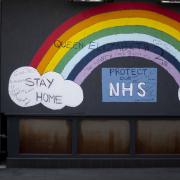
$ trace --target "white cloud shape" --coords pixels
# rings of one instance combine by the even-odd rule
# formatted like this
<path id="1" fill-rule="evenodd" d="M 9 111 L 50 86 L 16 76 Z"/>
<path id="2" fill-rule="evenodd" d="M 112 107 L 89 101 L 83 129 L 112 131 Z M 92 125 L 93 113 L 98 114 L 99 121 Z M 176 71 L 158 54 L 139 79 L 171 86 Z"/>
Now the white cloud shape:
<path id="1" fill-rule="evenodd" d="M 75 107 L 81 104 L 83 100 L 83 91 L 81 87 L 77 84 L 72 81 L 68 80 L 64 80 L 62 76 L 59 74 L 55 72 L 48 72 L 44 74 L 41 76 L 37 70 L 35 68 L 27 66 L 25 66 L 17 69 L 12 73 L 10 78 L 9 81 L 9 85 L 8 89 L 10 97 L 14 103 L 15 103 L 19 106 L 24 107 L 29 107 L 34 106 L 40 103 L 47 107 L 48 108 L 54 110 L 59 110 L 67 106 L 71 107 Z"/>

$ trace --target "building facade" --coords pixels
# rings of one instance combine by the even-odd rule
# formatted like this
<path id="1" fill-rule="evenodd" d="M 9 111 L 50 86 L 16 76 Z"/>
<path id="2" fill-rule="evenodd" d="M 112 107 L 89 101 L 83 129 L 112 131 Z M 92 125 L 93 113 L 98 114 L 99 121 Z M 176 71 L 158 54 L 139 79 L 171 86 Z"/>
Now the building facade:
<path id="1" fill-rule="evenodd" d="M 1 111 L 3 118 L 7 120 L 8 153 L 7 158 L 7 167 L 125 167 L 180 166 L 180 77 L 180 43 L 180 8 L 179 4 L 171 5 L 163 4 L 159 1 L 117 1 L 105 3 L 75 3 L 63 0 L 28 1 L 18 0 L 6 0 L 1 2 Z"/>

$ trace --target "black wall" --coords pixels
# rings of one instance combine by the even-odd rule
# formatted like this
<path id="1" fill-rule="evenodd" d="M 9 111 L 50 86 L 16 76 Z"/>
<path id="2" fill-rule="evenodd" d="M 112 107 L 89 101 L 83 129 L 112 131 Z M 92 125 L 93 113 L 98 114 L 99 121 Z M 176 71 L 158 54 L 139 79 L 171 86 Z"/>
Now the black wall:
<path id="1" fill-rule="evenodd" d="M 16 68 L 23 66 L 29 65 L 33 56 L 46 38 L 59 25 L 72 16 L 89 7 L 95 6 L 98 4 L 71 3 L 64 0 L 4 0 L 2 3 L 2 25 L 1 70 L 1 106 L 2 104 L 1 112 L 10 115 L 52 115 L 60 115 L 67 116 L 71 115 L 86 116 L 120 115 L 125 116 L 137 115 L 142 116 L 179 116 L 180 114 L 179 107 L 180 109 L 180 103 L 178 99 L 178 86 L 169 74 L 159 66 L 153 63 L 143 60 L 139 63 L 138 59 L 132 60 L 130 57 L 127 62 L 126 58 L 119 63 L 118 59 L 115 59 L 109 62 L 104 63 L 95 70 L 82 85 L 84 92 L 84 102 L 79 106 L 75 108 L 69 108 L 67 107 L 62 110 L 54 111 L 48 109 L 40 105 L 28 108 L 21 108 L 12 102 L 8 94 L 8 83 L 10 75 Z M 158 67 L 158 86 L 157 103 L 102 103 L 101 86 L 101 67 Z M 168 5 L 169 8 L 179 12 L 180 10 L 180 5 Z M 154 3 L 160 4 L 159 0 L 155 0 Z M 152 0 L 147 0 L 147 2 L 152 2 Z M 162 6 L 168 6 L 166 5 L 161 5 Z"/>

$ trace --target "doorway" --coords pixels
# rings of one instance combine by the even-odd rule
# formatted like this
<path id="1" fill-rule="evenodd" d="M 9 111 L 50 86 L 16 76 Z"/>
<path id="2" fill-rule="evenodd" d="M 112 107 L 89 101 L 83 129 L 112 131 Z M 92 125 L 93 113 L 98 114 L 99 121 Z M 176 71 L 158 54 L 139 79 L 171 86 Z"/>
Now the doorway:
<path id="1" fill-rule="evenodd" d="M 0 163 L 1 167 L 3 164 L 3 167 L 6 163 L 7 151 L 7 122 L 5 117 L 1 114 L 0 117 Z"/>

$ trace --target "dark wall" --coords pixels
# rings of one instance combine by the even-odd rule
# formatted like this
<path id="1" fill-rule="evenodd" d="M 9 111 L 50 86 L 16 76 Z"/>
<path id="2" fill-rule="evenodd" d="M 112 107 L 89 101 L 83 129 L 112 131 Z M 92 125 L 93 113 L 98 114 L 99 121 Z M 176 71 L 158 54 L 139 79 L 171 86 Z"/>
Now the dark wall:
<path id="1" fill-rule="evenodd" d="M 33 56 L 46 38 L 56 27 L 72 16 L 83 10 L 96 5 L 96 4 L 70 3 L 64 0 L 43 0 L 45 1 L 37 0 L 4 0 L 2 3 L 2 44 L 1 51 L 2 49 L 1 60 L 1 86 L 2 94 L 1 96 L 2 112 L 6 114 L 14 114 L 54 115 L 78 115 L 82 116 L 97 115 L 153 115 L 160 115 L 179 116 L 180 114 L 179 107 L 180 109 L 180 103 L 177 98 L 178 86 L 168 73 L 156 64 L 142 60 L 140 64 L 137 58 L 132 60 L 130 57 L 127 62 L 125 57 L 122 61 L 120 65 L 118 59 L 115 59 L 109 62 L 104 63 L 95 70 L 82 85 L 83 91 L 84 89 L 85 98 L 84 102 L 79 106 L 75 108 L 69 108 L 67 107 L 62 110 L 56 111 L 49 110 L 41 105 L 39 105 L 29 108 L 23 108 L 19 107 L 10 100 L 8 93 L 8 83 L 10 75 L 16 68 L 23 66 L 29 65 Z M 154 67 L 158 68 L 158 86 L 157 103 L 102 103 L 101 86 L 101 67 Z M 179 12 L 180 6 L 173 6 L 169 8 Z M 158 0 L 153 2 L 160 4 Z M 147 2 L 152 2 L 151 0 L 147 0 Z M 167 6 L 166 4 L 161 6 Z"/>

